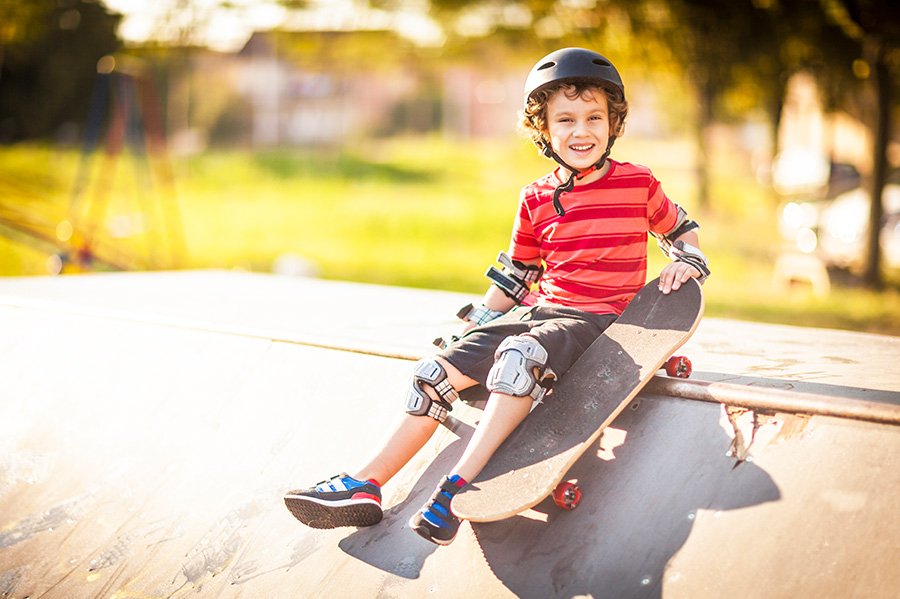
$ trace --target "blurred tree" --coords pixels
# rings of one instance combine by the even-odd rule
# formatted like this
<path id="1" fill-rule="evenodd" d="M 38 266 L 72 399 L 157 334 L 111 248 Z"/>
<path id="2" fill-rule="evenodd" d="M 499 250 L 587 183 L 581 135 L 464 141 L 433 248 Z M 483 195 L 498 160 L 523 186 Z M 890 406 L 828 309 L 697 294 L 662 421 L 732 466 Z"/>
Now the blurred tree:
<path id="1" fill-rule="evenodd" d="M 102 57 L 116 51 L 120 44 L 116 32 L 121 17 L 106 10 L 101 4 L 88 0 L 4 0 L 0 5 L 0 141 L 14 141 L 51 135 L 67 122 L 84 122 L 96 73 L 97 61 Z"/>
<path id="2" fill-rule="evenodd" d="M 765 0 L 768 11 L 776 17 L 772 25 L 777 34 L 779 61 L 784 73 L 805 70 L 815 74 L 830 110 L 840 108 L 860 119 L 872 131 L 871 174 L 867 182 L 871 199 L 869 227 L 863 277 L 866 286 L 879 289 L 883 284 L 880 235 L 884 214 L 882 197 L 888 168 L 887 148 L 893 131 L 891 116 L 900 108 L 900 11 L 895 0 Z"/>
<path id="3" fill-rule="evenodd" d="M 696 89 L 698 101 L 697 140 L 700 151 L 698 175 L 701 205 L 707 205 L 706 138 L 704 132 L 713 120 L 723 118 L 721 102 L 726 92 L 740 84 L 739 74 L 750 75 L 757 85 L 741 88 L 744 93 L 754 89 L 759 104 L 766 107 L 775 132 L 778 128 L 786 83 L 790 75 L 801 70 L 811 72 L 819 82 L 831 110 L 841 108 L 863 120 L 873 133 L 870 222 L 864 273 L 865 284 L 875 288 L 882 287 L 880 233 L 883 217 L 883 189 L 888 167 L 887 148 L 892 129 L 891 114 L 898 108 L 898 75 L 900 71 L 900 13 L 895 0 L 645 0 L 641 2 L 625 2 L 635 33 L 662 39 L 680 63 Z"/>
<path id="4" fill-rule="evenodd" d="M 844 107 L 855 98 L 859 99 L 857 112 L 869 126 L 873 134 L 872 159 L 872 173 L 869 185 L 871 201 L 864 279 L 867 286 L 874 288 L 883 287 L 880 236 L 884 214 L 883 194 L 888 168 L 887 148 L 893 130 L 891 117 L 900 104 L 900 10 L 895 0 L 819 0 L 820 16 L 823 31 L 836 34 L 821 37 L 823 49 L 847 48 L 838 55 L 832 55 L 826 75 L 829 82 L 838 82 L 833 88 L 838 99 Z M 854 93 L 856 86 L 844 87 L 842 83 L 855 78 L 863 82 L 862 97 Z M 841 44 L 835 43 L 835 37 L 839 37 Z"/>
<path id="5" fill-rule="evenodd" d="M 698 152 L 697 163 L 697 203 L 701 209 L 709 209 L 709 128 L 715 121 L 730 118 L 723 100 L 728 90 L 740 85 L 743 94 L 757 95 L 756 101 L 742 103 L 742 109 L 754 104 L 766 107 L 773 121 L 777 124 L 785 81 L 778 76 L 778 67 L 770 58 L 775 33 L 768 15 L 748 0 L 645 0 L 641 2 L 625 2 L 634 33 L 640 41 L 651 37 L 657 44 L 636 44 L 651 51 L 662 42 L 695 91 L 696 105 L 695 135 Z M 744 85 L 749 77 L 756 85 Z"/>
<path id="6" fill-rule="evenodd" d="M 46 13 L 52 8 L 52 4 L 35 2 L 28 0 L 3 0 L 0 4 L 0 73 L 2 69 L 4 53 L 6 47 L 20 44 L 28 40 L 43 35 L 46 24 Z"/>

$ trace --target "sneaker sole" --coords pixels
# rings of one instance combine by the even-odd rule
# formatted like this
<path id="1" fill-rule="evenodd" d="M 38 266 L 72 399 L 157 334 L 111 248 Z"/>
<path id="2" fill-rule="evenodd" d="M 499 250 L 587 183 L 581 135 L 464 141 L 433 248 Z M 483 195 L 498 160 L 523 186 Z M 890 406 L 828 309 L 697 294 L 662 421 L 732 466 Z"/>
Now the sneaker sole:
<path id="1" fill-rule="evenodd" d="M 413 520 L 414 516 L 408 521 L 408 526 L 424 539 L 436 544 L 443 546 L 446 546 L 452 543 L 456 537 L 456 533 L 449 539 L 440 539 L 433 536 L 431 534 L 427 527 L 423 526 L 416 526 Z"/>
<path id="2" fill-rule="evenodd" d="M 306 497 L 286 495 L 284 499 L 286 507 L 296 519 L 310 527 L 320 529 L 329 529 L 341 527 L 364 527 L 376 524 L 382 520 L 383 514 L 381 506 L 374 502 L 358 502 L 341 505 L 328 505 L 315 502 Z"/>

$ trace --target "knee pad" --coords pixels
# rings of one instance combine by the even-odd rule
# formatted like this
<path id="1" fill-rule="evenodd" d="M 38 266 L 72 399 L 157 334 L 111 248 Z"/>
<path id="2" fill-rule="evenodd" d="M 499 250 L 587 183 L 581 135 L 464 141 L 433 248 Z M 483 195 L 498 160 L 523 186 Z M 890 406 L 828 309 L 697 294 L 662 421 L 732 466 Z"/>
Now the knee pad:
<path id="1" fill-rule="evenodd" d="M 442 423 L 447 417 L 452 408 L 451 404 L 458 398 L 458 393 L 448 381 L 446 372 L 439 362 L 433 358 L 425 358 L 416 363 L 415 367 L 410 379 L 405 405 L 406 412 L 413 415 L 431 417 Z M 426 391 L 425 386 L 432 387 L 440 397 L 439 401 L 434 401 Z"/>
<path id="2" fill-rule="evenodd" d="M 486 387 L 492 392 L 498 392 L 517 397 L 530 397 L 538 403 L 548 391 L 544 381 L 556 379 L 555 375 L 548 365 L 548 352 L 534 337 L 523 335 L 507 337 L 500 345 L 495 354 L 495 363 L 489 373 Z"/>

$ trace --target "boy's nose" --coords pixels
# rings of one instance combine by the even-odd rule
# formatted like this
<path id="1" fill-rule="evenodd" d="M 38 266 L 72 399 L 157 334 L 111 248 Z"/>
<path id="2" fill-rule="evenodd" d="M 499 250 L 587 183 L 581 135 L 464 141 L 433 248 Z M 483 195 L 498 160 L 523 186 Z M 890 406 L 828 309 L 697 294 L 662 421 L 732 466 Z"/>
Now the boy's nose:
<path id="1" fill-rule="evenodd" d="M 580 120 L 576 120 L 574 124 L 574 129 L 573 131 L 576 136 L 582 136 L 587 133 L 588 129 L 586 121 Z"/>

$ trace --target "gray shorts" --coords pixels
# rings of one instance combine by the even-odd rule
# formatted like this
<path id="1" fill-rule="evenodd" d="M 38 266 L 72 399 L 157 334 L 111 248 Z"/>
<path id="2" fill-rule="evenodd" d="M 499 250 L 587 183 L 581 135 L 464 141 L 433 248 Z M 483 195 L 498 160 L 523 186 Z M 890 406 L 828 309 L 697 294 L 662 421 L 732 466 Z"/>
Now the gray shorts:
<path id="1" fill-rule="evenodd" d="M 558 376 L 562 376 L 582 354 L 618 317 L 614 314 L 596 314 L 568 307 L 543 305 L 530 307 L 520 306 L 494 320 L 471 330 L 459 340 L 438 354 L 464 374 L 484 386 L 489 372 L 494 363 L 494 352 L 506 337 L 527 333 L 536 339 L 547 350 L 551 368 Z"/>

